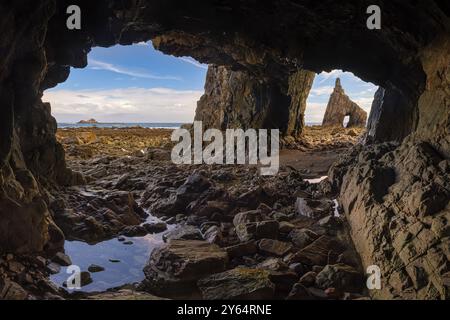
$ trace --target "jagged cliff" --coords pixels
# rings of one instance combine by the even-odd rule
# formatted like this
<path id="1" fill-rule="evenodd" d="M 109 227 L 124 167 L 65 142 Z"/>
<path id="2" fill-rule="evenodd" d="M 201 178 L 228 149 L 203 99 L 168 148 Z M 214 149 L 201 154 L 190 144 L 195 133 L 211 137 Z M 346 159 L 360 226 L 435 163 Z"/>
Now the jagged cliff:
<path id="1" fill-rule="evenodd" d="M 338 126 L 342 128 L 345 116 L 349 116 L 349 121 L 346 127 L 365 127 L 367 119 L 367 113 L 347 96 L 344 91 L 341 85 L 339 77 L 336 80 L 335 87 L 331 95 L 327 106 L 322 125 L 325 126 Z"/>
<path id="2" fill-rule="evenodd" d="M 298 136 L 304 126 L 304 113 L 306 106 L 306 101 L 315 76 L 313 72 L 301 70 L 290 75 L 288 80 L 284 82 L 278 81 L 267 81 L 256 77 L 244 71 L 233 71 L 223 66 L 210 65 L 208 70 L 205 87 L 205 94 L 201 97 L 196 110 L 195 120 L 202 121 L 205 128 L 216 128 L 222 130 L 229 128 L 279 128 L 283 135 Z"/>
<path id="3" fill-rule="evenodd" d="M 94 46 L 125 45 L 151 39 L 160 51 L 179 56 L 189 55 L 202 62 L 225 66 L 235 71 L 246 71 L 267 83 L 286 83 L 300 68 L 317 72 L 339 69 L 349 70 L 365 81 L 370 81 L 382 87 L 370 116 L 367 146 L 360 146 L 350 159 L 336 165 L 330 174 L 331 183 L 338 192 L 353 233 L 353 238 L 365 265 L 378 264 L 382 267 L 384 290 L 377 296 L 426 297 L 448 297 L 449 248 L 448 231 L 449 210 L 450 104 L 449 80 L 450 24 L 448 3 L 441 1 L 407 2 L 376 0 L 383 12 L 382 30 L 368 30 L 365 25 L 367 17 L 365 10 L 373 1 L 362 0 L 344 3 L 328 0 L 312 2 L 308 1 L 239 2 L 231 1 L 181 1 L 49 0 L 33 1 L 19 0 L 0 3 L 1 32 L 0 89 L 1 112 L 0 125 L 0 251 L 34 252 L 61 246 L 63 235 L 54 223 L 49 208 L 53 200 L 47 190 L 61 184 L 72 184 L 80 181 L 80 177 L 66 169 L 62 147 L 55 140 L 56 123 L 51 116 L 50 105 L 41 102 L 42 91 L 66 80 L 70 67 L 85 68 L 89 50 Z M 82 9 L 82 30 L 72 32 L 66 28 L 66 7 L 77 3 Z M 300 132 L 299 120 L 302 116 L 302 90 L 295 94 L 285 87 L 296 100 L 294 123 L 289 122 L 286 131 Z M 406 19 L 398 19 L 396 15 L 407 15 Z"/>

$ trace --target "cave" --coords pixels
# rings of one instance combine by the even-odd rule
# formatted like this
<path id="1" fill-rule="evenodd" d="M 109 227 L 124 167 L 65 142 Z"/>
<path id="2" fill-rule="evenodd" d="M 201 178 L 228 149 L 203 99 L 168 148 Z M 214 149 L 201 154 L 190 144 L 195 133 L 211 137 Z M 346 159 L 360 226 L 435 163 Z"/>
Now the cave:
<path id="1" fill-rule="evenodd" d="M 1 103 L 0 134 L 0 251 L 8 262 L 15 256 L 31 256 L 34 268 L 49 268 L 46 260 L 61 252 L 65 239 L 73 226 L 61 217 L 63 210 L 54 195 L 64 188 L 86 184 L 86 176 L 66 166 L 64 146 L 56 140 L 57 123 L 51 114 L 51 104 L 42 102 L 43 92 L 66 80 L 72 68 L 84 68 L 87 64 L 87 55 L 92 48 L 152 41 L 155 48 L 166 54 L 191 57 L 210 66 L 211 88 L 225 74 L 243 80 L 265 111 L 252 123 L 248 118 L 240 119 L 240 123 L 267 128 L 279 127 L 285 136 L 303 137 L 305 104 L 315 73 L 337 69 L 350 71 L 363 80 L 378 85 L 363 140 L 332 165 L 325 179 L 317 186 L 322 192 L 336 195 L 362 268 L 378 266 L 382 272 L 381 288 L 367 293 L 372 299 L 449 299 L 449 294 L 450 144 L 450 7 L 446 1 L 356 1 L 341 3 L 334 1 L 176 1 L 172 0 L 138 1 L 99 0 L 93 1 L 40 0 L 36 1 L 5 1 L 0 4 L 1 27 L 0 98 Z M 191 284 L 185 281 L 174 284 L 149 266 L 145 268 L 146 279 L 139 289 L 157 295 L 165 288 L 173 294 Z M 198 271 L 207 269 L 226 278 L 248 275 L 236 269 L 227 270 L 225 252 L 213 247 L 209 264 L 198 263 Z M 254 192 L 240 197 L 249 211 L 275 206 L 277 194 L 257 187 Z M 0 280 L 0 298 L 26 298 L 30 295 L 19 283 L 2 272 Z M 198 174 L 175 186 L 199 195 L 211 186 L 206 178 Z M 368 29 L 366 8 L 374 2 L 380 7 L 383 17 L 382 29 Z M 275 223 L 260 220 L 251 212 L 245 218 L 237 215 L 237 219 L 251 219 L 242 231 L 267 232 Z M 117 192 L 116 196 L 127 206 L 128 218 L 138 223 L 142 212 L 129 194 Z M 210 118 L 226 127 L 235 125 L 240 113 L 227 104 L 222 114 Z M 69 30 L 66 25 L 68 5 L 78 5 L 81 9 L 81 29 Z M 177 199 L 163 208 L 183 202 L 185 208 L 211 214 L 199 199 Z M 203 254 L 206 244 L 191 239 L 193 246 L 182 252 L 188 260 Z M 200 289 L 214 286 L 219 280 L 212 275 L 197 282 Z M 206 96 L 197 117 L 203 117 L 216 99 Z M 337 270 L 351 277 L 352 272 L 328 265 L 319 273 Z M 257 243 L 266 253 L 273 249 L 265 237 Z M 174 241 L 171 249 L 178 253 L 186 248 L 182 241 Z M 255 194 L 267 198 L 264 206 L 254 203 Z M 245 100 L 237 96 L 237 105 L 247 109 Z M 208 291 L 208 298 L 223 297 L 218 292 Z M 151 259 L 162 259 L 165 251 L 159 251 Z M 114 203 L 115 198 L 105 196 L 104 203 Z M 324 235 L 312 243 L 323 245 Z M 189 270 L 176 270 L 190 278 Z M 306 252 L 298 258 L 304 264 Z M 1 271 L 8 266 L 1 261 Z M 301 200 L 295 206 L 305 206 Z"/>

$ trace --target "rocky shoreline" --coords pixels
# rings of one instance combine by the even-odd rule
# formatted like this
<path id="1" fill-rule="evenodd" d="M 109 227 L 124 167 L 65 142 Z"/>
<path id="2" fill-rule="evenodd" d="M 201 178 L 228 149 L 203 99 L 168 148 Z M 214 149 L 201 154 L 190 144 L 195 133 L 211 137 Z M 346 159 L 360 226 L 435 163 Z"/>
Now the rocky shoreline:
<path id="1" fill-rule="evenodd" d="M 331 158 L 330 163 L 350 145 L 354 144 L 363 130 L 349 129 L 323 129 L 315 127 L 308 130 L 301 148 L 282 151 L 280 174 L 272 177 L 260 177 L 255 167 L 239 166 L 176 166 L 170 162 L 170 130 L 137 128 L 115 129 L 84 128 L 59 130 L 57 136 L 66 150 L 69 168 L 82 173 L 83 180 L 80 185 L 56 189 L 50 195 L 50 206 L 54 214 L 54 219 L 69 241 L 82 241 L 94 245 L 110 239 L 126 242 L 126 237 L 144 237 L 149 234 L 163 235 L 161 244 L 153 251 L 144 268 L 145 280 L 101 293 L 71 293 L 48 280 L 48 276 L 59 271 L 58 266 L 71 264 L 70 258 L 62 253 L 57 255 L 67 258 L 54 262 L 41 258 L 23 264 L 26 268 L 15 267 L 15 259 L 10 256 L 0 260 L 0 267 L 6 270 L 9 279 L 17 279 L 3 297 L 58 299 L 57 298 L 153 299 L 157 297 L 173 298 L 236 299 L 352 299 L 367 296 L 363 289 L 364 279 L 362 268 L 349 236 L 345 217 L 338 215 L 328 179 L 309 180 L 305 178 L 319 178 L 325 169 L 312 165 L 313 161 L 300 161 L 316 154 Z M 34 269 L 29 266 L 47 270 L 33 273 L 22 279 L 21 272 Z M 149 213 L 157 217 L 159 222 L 145 223 Z"/>

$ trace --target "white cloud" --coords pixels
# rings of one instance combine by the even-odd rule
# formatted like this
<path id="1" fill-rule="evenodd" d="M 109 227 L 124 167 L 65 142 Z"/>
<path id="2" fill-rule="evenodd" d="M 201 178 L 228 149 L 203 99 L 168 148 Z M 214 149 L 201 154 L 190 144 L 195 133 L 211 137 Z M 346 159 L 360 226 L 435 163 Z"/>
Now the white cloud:
<path id="1" fill-rule="evenodd" d="M 310 92 L 310 95 L 313 96 L 330 95 L 333 92 L 334 88 L 335 87 L 329 86 L 324 86 L 320 87 L 312 88 Z"/>
<path id="2" fill-rule="evenodd" d="M 204 91 L 184 90 L 177 90 L 166 88 L 120 88 L 122 89 L 98 90 L 50 90 L 45 92 L 43 100 L 51 103 L 52 109 L 52 113 L 56 118 L 58 122 L 76 122 L 82 119 L 94 118 L 101 122 L 191 122 L 194 117 L 196 105 Z"/>
<path id="3" fill-rule="evenodd" d="M 308 102 L 306 107 L 305 116 L 305 122 L 308 123 L 321 123 L 323 119 L 327 105 L 327 103 Z"/>
<path id="4" fill-rule="evenodd" d="M 141 41 L 143 42 L 136 43 L 133 45 L 142 46 L 147 46 L 151 45 L 147 42 Z"/>
<path id="5" fill-rule="evenodd" d="M 199 68 L 207 70 L 208 68 L 208 66 L 204 64 L 202 64 L 192 58 L 188 57 L 181 57 L 179 59 L 196 67 Z"/>
<path id="6" fill-rule="evenodd" d="M 162 76 L 154 75 L 145 71 L 140 71 L 120 66 L 114 65 L 110 63 L 105 62 L 93 59 L 89 59 L 89 68 L 95 70 L 104 70 L 133 77 L 140 78 L 154 79 L 165 80 L 181 80 L 181 77 L 169 76 Z"/>
<path id="7" fill-rule="evenodd" d="M 318 76 L 320 80 L 319 83 L 319 84 L 324 82 L 331 78 L 339 77 L 343 75 L 345 73 L 341 70 L 333 70 L 330 72 L 324 72 L 326 71 L 321 72 Z"/>
<path id="8" fill-rule="evenodd" d="M 373 96 L 369 97 L 363 97 L 354 99 L 352 100 L 367 112 L 369 113 L 370 111 L 373 100 Z"/>

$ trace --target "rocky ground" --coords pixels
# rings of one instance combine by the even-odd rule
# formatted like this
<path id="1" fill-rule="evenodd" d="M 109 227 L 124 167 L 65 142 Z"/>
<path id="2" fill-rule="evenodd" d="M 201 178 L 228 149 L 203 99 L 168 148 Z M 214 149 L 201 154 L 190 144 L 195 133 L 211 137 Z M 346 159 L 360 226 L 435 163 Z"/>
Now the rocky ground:
<path id="1" fill-rule="evenodd" d="M 312 127 L 306 131 L 304 142 L 294 149 L 282 151 L 280 173 L 275 176 L 260 176 L 256 167 L 244 166 L 177 166 L 170 162 L 170 130 L 134 128 L 124 129 L 59 129 L 57 137 L 63 143 L 70 168 L 83 174 L 86 183 L 52 192 L 49 198 L 55 221 L 68 239 L 95 243 L 121 236 L 141 237 L 151 233 L 165 233 L 163 237 L 165 244 L 153 251 L 144 270 L 145 280 L 141 283 L 104 293 L 68 295 L 64 289 L 57 287 L 46 278 L 49 274 L 58 272 L 60 265 L 70 265 L 70 258 L 59 252 L 52 262 L 44 257 L 27 258 L 8 256 L 0 259 L 0 273 L 5 273 L 9 282 L 5 285 L 0 297 L 33 298 L 152 299 L 156 297 L 175 298 L 235 299 L 351 299 L 364 297 L 364 278 L 360 262 L 348 235 L 346 221 L 338 212 L 331 193 L 331 186 L 327 180 L 317 183 L 310 178 L 320 178 L 336 158 L 359 138 L 362 130 Z M 164 222 L 144 223 L 149 211 Z M 89 283 L 89 272 L 84 270 L 85 282 Z M 171 231 L 166 231 L 168 225 L 172 225 Z M 324 165 L 316 164 L 319 158 Z"/>

